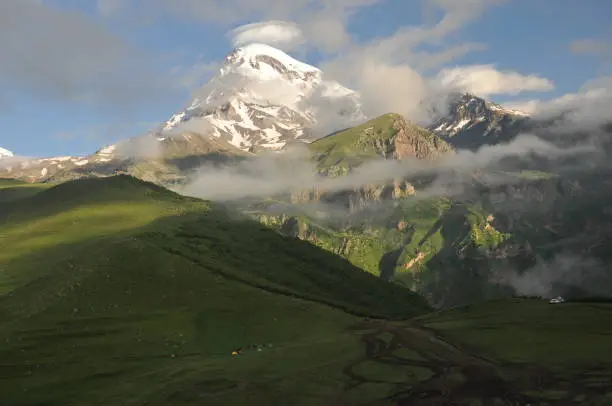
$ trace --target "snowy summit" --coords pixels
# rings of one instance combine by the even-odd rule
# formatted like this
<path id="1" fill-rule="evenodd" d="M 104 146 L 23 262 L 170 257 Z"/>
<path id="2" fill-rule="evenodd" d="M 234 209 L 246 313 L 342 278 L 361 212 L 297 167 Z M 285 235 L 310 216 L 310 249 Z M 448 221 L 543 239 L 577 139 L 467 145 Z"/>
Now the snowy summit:
<path id="1" fill-rule="evenodd" d="M 207 133 L 216 138 L 222 138 L 241 150 L 266 149 L 280 149 L 293 141 L 306 141 L 363 121 L 365 117 L 361 111 L 358 94 L 334 81 L 325 80 L 322 71 L 315 67 L 299 61 L 280 50 L 264 44 L 251 44 L 233 50 L 226 57 L 223 65 L 215 77 L 198 91 L 186 109 L 175 114 L 162 125 L 161 133 L 188 131 Z M 334 127 L 328 127 L 332 122 Z"/>

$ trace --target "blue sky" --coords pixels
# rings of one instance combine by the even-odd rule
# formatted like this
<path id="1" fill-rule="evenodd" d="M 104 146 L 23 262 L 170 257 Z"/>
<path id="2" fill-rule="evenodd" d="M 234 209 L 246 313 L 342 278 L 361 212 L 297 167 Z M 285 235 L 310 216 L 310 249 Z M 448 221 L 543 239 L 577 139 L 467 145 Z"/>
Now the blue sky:
<path id="1" fill-rule="evenodd" d="M 20 155 L 43 156 L 88 154 L 106 144 L 146 131 L 167 118 L 187 102 L 192 91 L 212 76 L 215 64 L 232 49 L 231 30 L 248 23 L 277 20 L 293 23 L 303 33 L 300 45 L 278 42 L 280 47 L 312 64 L 328 68 L 339 81 L 358 87 L 365 82 L 360 63 L 396 66 L 416 71 L 426 81 L 449 76 L 449 69 L 460 67 L 454 72 L 470 76 L 461 82 L 495 101 L 518 105 L 528 101 L 551 100 L 579 92 L 585 83 L 612 75 L 612 30 L 609 26 L 612 4 L 609 0 L 461 0 L 422 0 L 296 0 L 292 3 L 278 0 L 4 0 L 0 4 L 0 81 L 4 93 L 0 97 L 0 145 Z M 410 95 L 396 94 L 401 99 Z"/>

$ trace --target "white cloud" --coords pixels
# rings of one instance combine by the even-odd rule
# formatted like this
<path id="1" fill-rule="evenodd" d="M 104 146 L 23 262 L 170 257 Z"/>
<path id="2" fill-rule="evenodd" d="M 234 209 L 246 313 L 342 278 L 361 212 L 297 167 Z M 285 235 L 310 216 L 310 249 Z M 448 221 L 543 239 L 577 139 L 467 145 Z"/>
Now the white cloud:
<path id="1" fill-rule="evenodd" d="M 349 17 L 359 9 L 378 3 L 384 0 L 281 0 L 226 0 L 222 1 L 216 0 L 98 0 L 98 11 L 105 16 L 122 15 L 128 15 L 132 18 L 142 17 L 146 14 L 148 18 L 166 19 L 171 18 L 177 18 L 185 20 L 209 22 L 224 27 L 247 21 L 291 20 L 297 23 L 305 34 L 310 45 L 329 51 L 335 51 L 344 46 L 350 38 L 346 31 L 346 25 Z"/>
<path id="2" fill-rule="evenodd" d="M 235 47 L 252 43 L 263 43 L 288 51 L 292 50 L 306 42 L 304 36 L 297 24 L 290 22 L 274 20 L 272 21 L 266 21 L 248 24 L 233 29 L 230 33 L 232 37 L 232 42 Z"/>
<path id="3" fill-rule="evenodd" d="M 151 69 L 150 60 L 104 27 L 80 12 L 52 8 L 42 1 L 28 0 L 2 0 L 0 4 L 0 85 L 5 93 L 14 91 L 40 99 L 51 99 L 90 104 L 98 108 L 113 109 L 117 112 L 138 107 L 154 100 L 156 96 L 172 89 L 172 84 L 165 81 Z"/>
<path id="4" fill-rule="evenodd" d="M 372 117 L 389 112 L 396 112 L 417 121 L 427 120 L 427 116 L 421 116 L 421 103 L 428 98 L 432 90 L 427 81 L 408 65 L 392 65 L 378 64 L 372 61 L 363 65 L 360 70 L 359 85 L 360 94 L 363 100 L 363 107 L 367 115 Z"/>
<path id="5" fill-rule="evenodd" d="M 505 94 L 514 95 L 528 91 L 548 91 L 553 90 L 555 86 L 551 80 L 535 75 L 526 75 L 513 71 L 500 71 L 490 64 L 484 65 L 470 65 L 444 69 L 438 73 L 437 78 L 442 85 L 473 93 L 477 95 L 487 97 L 487 96 Z"/>
<path id="6" fill-rule="evenodd" d="M 402 114 L 411 120 L 424 124 L 433 119 L 432 110 L 443 111 L 448 90 L 443 89 L 436 81 L 426 75 L 427 72 L 469 52 L 484 49 L 484 44 L 468 43 L 445 46 L 443 42 L 447 36 L 479 17 L 486 8 L 502 1 L 472 0 L 460 3 L 442 0 L 426 0 L 425 4 L 430 8 L 443 13 L 442 17 L 434 23 L 415 26 L 404 26 L 390 36 L 372 39 L 362 44 L 350 43 L 345 50 L 320 65 L 326 75 L 360 92 L 363 104 L 367 113 L 372 115 L 392 111 Z M 427 52 L 419 47 L 429 45 Z"/>
<path id="7" fill-rule="evenodd" d="M 315 15 L 306 20 L 303 24 L 305 32 L 309 40 L 309 44 L 325 52 L 333 52 L 341 49 L 352 41 L 346 29 L 346 24 L 343 20 L 331 18 L 328 16 L 317 16 Z"/>
<path id="8" fill-rule="evenodd" d="M 549 261 L 545 261 L 539 258 L 535 266 L 528 270 L 519 273 L 512 269 L 500 269 L 495 271 L 491 278 L 497 283 L 512 287 L 519 295 L 534 295 L 546 297 L 553 297 L 560 294 L 565 295 L 568 290 L 578 288 L 592 295 L 599 296 L 612 297 L 611 278 L 604 265 L 596 259 L 569 253 L 559 253 Z"/>
<path id="9" fill-rule="evenodd" d="M 463 192 L 463 187 L 471 184 L 474 171 L 494 167 L 502 159 L 508 157 L 519 157 L 525 160 L 535 156 L 552 159 L 596 153 L 594 146 L 587 144 L 561 148 L 532 135 L 522 135 L 506 144 L 483 147 L 476 151 L 459 151 L 458 153 L 445 155 L 436 161 L 428 161 L 413 159 L 397 160 L 375 159 L 366 163 L 344 176 L 334 178 L 320 177 L 316 175 L 316 169 L 307 149 L 297 147 L 282 154 L 268 153 L 234 166 L 221 169 L 210 167 L 203 167 L 182 191 L 186 194 L 206 199 L 217 200 L 230 200 L 248 197 L 266 197 L 292 191 L 314 189 L 327 192 L 337 192 L 359 188 L 365 185 L 378 184 L 405 177 L 428 174 L 440 176 L 435 185 L 428 189 L 419 192 L 419 196 L 446 195 Z"/>
<path id="10" fill-rule="evenodd" d="M 506 108 L 520 111 L 530 115 L 536 113 L 538 107 L 539 101 L 537 100 L 518 100 L 516 101 L 511 101 L 502 104 Z"/>
<path id="11" fill-rule="evenodd" d="M 170 72 L 172 76 L 176 78 L 177 82 L 187 90 L 192 91 L 201 87 L 213 77 L 215 73 L 221 68 L 221 62 L 209 62 L 201 60 L 188 66 L 181 65 L 174 67 Z"/>
<path id="12" fill-rule="evenodd" d="M 607 76 L 588 81 L 582 85 L 578 92 L 565 94 L 557 98 L 549 100 L 535 100 L 515 101 L 504 105 L 514 108 L 521 108 L 540 119 L 547 119 L 558 118 L 563 112 L 563 118 L 557 123 L 558 131 L 569 132 L 593 129 L 612 121 L 610 114 L 610 105 L 612 105 L 612 76 Z"/>
<path id="13" fill-rule="evenodd" d="M 363 44 L 357 44 L 347 31 L 347 25 L 351 16 L 358 11 L 378 3 L 383 0 L 297 0 L 290 2 L 278 0 L 228 0 L 221 5 L 215 0 L 155 0 L 144 12 L 155 13 L 166 18 L 170 16 L 227 25 L 246 20 L 263 20 L 263 22 L 239 27 L 231 31 L 235 45 L 256 41 L 270 44 L 286 50 L 303 51 L 308 48 L 326 52 L 331 56 L 320 64 L 328 79 L 334 79 L 346 86 L 360 91 L 365 107 L 373 114 L 390 111 L 400 112 L 419 122 L 428 120 L 432 99 L 443 100 L 439 87 L 426 77 L 425 73 L 467 53 L 485 48 L 484 44 L 464 43 L 445 46 L 442 42 L 447 36 L 479 17 L 486 8 L 501 3 L 505 0 L 468 0 L 460 3 L 444 0 L 422 0 L 422 4 L 437 12 L 442 12 L 442 16 L 431 24 L 403 27 L 389 37 L 375 38 Z M 117 9 L 119 0 L 113 0 L 113 8 Z M 421 45 L 428 45 L 428 51 L 420 49 Z"/>

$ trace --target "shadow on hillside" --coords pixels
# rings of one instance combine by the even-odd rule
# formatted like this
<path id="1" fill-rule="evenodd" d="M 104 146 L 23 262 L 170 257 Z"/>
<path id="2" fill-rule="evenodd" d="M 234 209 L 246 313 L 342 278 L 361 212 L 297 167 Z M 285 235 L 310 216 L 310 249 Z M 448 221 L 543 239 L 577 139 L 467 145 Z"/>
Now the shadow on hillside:
<path id="1" fill-rule="evenodd" d="M 170 158 L 165 160 L 166 163 L 175 167 L 181 171 L 192 171 L 197 169 L 202 166 L 209 165 L 216 168 L 228 165 L 236 164 L 249 159 L 251 157 L 234 155 L 228 153 L 214 152 L 205 154 L 193 155 L 176 158 Z"/>
<path id="2" fill-rule="evenodd" d="M 402 287 L 388 283 L 352 265 L 348 260 L 299 239 L 283 236 L 253 220 L 236 220 L 220 206 L 211 211 L 164 217 L 138 228 L 104 235 L 98 235 L 78 241 L 32 251 L 26 256 L 13 259 L 5 273 L 10 279 L 11 270 L 24 275 L 34 275 L 31 280 L 23 280 L 10 297 L 0 297 L 0 308 L 19 296 L 19 302 L 41 302 L 37 294 L 44 291 L 56 300 L 54 289 L 64 290 L 63 285 L 73 286 L 75 280 L 95 275 L 97 271 L 112 272 L 105 263 L 105 258 L 96 258 L 92 252 L 103 252 L 100 247 L 109 244 L 108 255 L 113 255 L 113 243 L 137 241 L 141 254 L 145 256 L 148 249 L 161 250 L 191 262 L 205 272 L 210 272 L 220 277 L 269 292 L 325 304 L 359 316 L 406 319 L 427 311 L 428 307 L 423 299 Z M 162 269 L 142 269 L 143 259 L 135 257 L 132 264 L 134 275 L 124 275 L 130 286 L 142 278 L 157 278 Z M 72 266 L 75 261 L 84 263 L 87 270 L 80 273 Z M 53 278 L 53 289 L 46 288 L 49 278 Z M 121 291 L 131 287 L 116 286 Z M 211 286 L 201 286 L 203 292 Z"/>
<path id="3" fill-rule="evenodd" d="M 469 303 L 483 298 L 483 290 L 489 265 L 489 261 L 481 254 L 470 238 L 471 228 L 468 216 L 468 209 L 460 203 L 455 203 L 448 209 L 419 242 L 419 247 L 423 244 L 433 235 L 439 231 L 443 238 L 444 244 L 440 251 L 429 260 L 426 267 L 415 276 L 420 289 L 430 302 L 437 306 L 444 307 Z M 411 278 L 411 274 L 406 274 L 405 278 Z"/>
<path id="4" fill-rule="evenodd" d="M 321 137 L 316 139 L 315 141 L 316 141 L 328 138 L 340 133 L 341 133 L 351 128 L 352 127 L 347 127 L 342 129 L 334 131 Z"/>
<path id="5" fill-rule="evenodd" d="M 379 262 L 379 272 L 380 278 L 386 281 L 392 281 L 396 274 L 396 269 L 400 258 L 405 246 L 409 245 L 412 242 L 415 231 L 415 228 L 410 228 L 407 232 L 404 238 L 402 245 L 398 249 L 385 253 L 381 258 Z"/>
<path id="6" fill-rule="evenodd" d="M 395 276 L 397 263 L 403 251 L 403 246 L 397 249 L 386 253 L 380 258 L 379 264 L 380 278 L 386 281 L 390 281 Z"/>

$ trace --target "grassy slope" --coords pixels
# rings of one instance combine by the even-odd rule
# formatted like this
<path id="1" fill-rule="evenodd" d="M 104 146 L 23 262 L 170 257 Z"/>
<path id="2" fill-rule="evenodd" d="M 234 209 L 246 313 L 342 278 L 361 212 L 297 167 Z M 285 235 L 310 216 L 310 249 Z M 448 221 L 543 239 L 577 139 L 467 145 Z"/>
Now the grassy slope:
<path id="1" fill-rule="evenodd" d="M 372 219 L 369 225 L 338 229 L 304 216 L 296 216 L 300 237 L 313 244 L 344 257 L 357 266 L 375 275 L 398 282 L 432 296 L 432 300 L 439 301 L 442 296 L 456 285 L 456 281 L 448 278 L 440 278 L 439 270 L 449 265 L 437 266 L 444 261 L 458 262 L 457 253 L 463 249 L 469 255 L 469 248 L 478 247 L 490 248 L 498 246 L 508 236 L 487 225 L 486 216 L 482 209 L 474 205 L 453 205 L 449 199 L 443 198 L 422 199 L 413 197 L 400 200 L 393 213 L 384 213 L 384 219 Z M 254 212 L 250 214 L 266 225 L 277 230 L 284 230 L 283 225 L 287 220 L 288 216 L 264 214 Z M 462 302 L 469 297 L 473 299 L 473 292 L 467 292 L 462 299 L 460 294 L 450 302 Z M 396 227 L 400 222 L 404 223 L 405 228 L 401 230 Z M 461 279 L 462 275 L 457 275 L 456 279 Z"/>
<path id="2" fill-rule="evenodd" d="M 392 114 L 387 114 L 362 124 L 330 135 L 317 140 L 309 145 L 310 150 L 314 153 L 320 169 L 324 168 L 337 167 L 340 172 L 347 171 L 352 167 L 357 166 L 365 161 L 381 155 L 379 150 L 373 145 L 369 143 L 359 143 L 361 134 L 367 129 L 371 127 L 373 137 L 384 141 L 388 141 L 395 135 L 395 131 L 392 127 L 396 116 Z"/>
<path id="3" fill-rule="evenodd" d="M 308 145 L 314 156 L 319 172 L 331 176 L 336 176 L 345 174 L 354 168 L 374 158 L 389 158 L 414 154 L 420 158 L 431 158 L 437 156 L 441 153 L 450 152 L 452 147 L 440 138 L 424 128 L 407 121 L 399 114 L 388 113 L 368 121 L 363 124 L 334 133 L 313 142 Z M 397 134 L 398 139 L 394 139 Z M 408 151 L 403 151 L 406 147 Z"/>
<path id="4" fill-rule="evenodd" d="M 205 392 L 225 389 L 248 379 L 255 389 L 240 394 L 266 403 L 281 395 L 293 405 L 310 396 L 327 395 L 336 389 L 344 362 L 362 351 L 357 338 L 344 329 L 357 318 L 317 302 L 326 302 L 356 313 L 408 317 L 428 310 L 422 300 L 403 289 L 385 283 L 353 267 L 350 263 L 299 240 L 284 238 L 254 222 L 230 220 L 223 211 L 204 202 L 184 198 L 150 184 L 122 176 L 104 179 L 89 179 L 63 184 L 38 194 L 3 206 L 0 222 L 2 250 L 0 256 L 0 377 L 8 389 L 2 399 L 10 404 L 141 404 L 144 400 L 177 404 L 200 404 Z M 268 342 L 274 347 L 233 360 L 229 354 L 233 348 Z M 309 383 L 298 385 L 298 376 Z M 226 404 L 236 404 L 236 395 Z"/>
<path id="5" fill-rule="evenodd" d="M 370 322 L 348 329 L 361 319 L 325 305 L 296 298 L 296 294 L 317 299 L 333 299 L 354 310 L 366 307 L 397 314 L 398 308 L 414 315 L 415 299 L 402 300 L 377 289 L 386 285 L 304 242 L 283 238 L 255 223 L 230 221 L 221 210 L 200 201 L 182 198 L 151 185 L 123 177 L 66 184 L 18 202 L 0 219 L 3 241 L 0 262 L 0 318 L 0 377 L 3 387 L 3 403 L 14 405 L 69 405 L 73 404 L 172 405 L 322 404 L 395 405 L 398 400 L 415 405 L 435 388 L 460 404 L 481 404 L 495 386 L 534 405 L 537 399 L 605 397 L 608 393 L 595 385 L 609 381 L 605 366 L 612 366 L 609 338 L 612 312 L 605 304 L 569 304 L 558 306 L 527 300 L 491 302 L 427 315 L 405 322 Z M 324 284 L 311 289 L 308 284 L 327 280 L 327 272 L 341 275 L 352 296 Z M 234 348 L 256 343 L 273 345 L 232 358 L 229 353 Z M 469 350 L 456 349 L 429 335 L 429 328 Z M 552 364 L 557 378 L 530 378 L 533 362 L 539 377 Z M 580 369 L 596 365 L 604 369 L 587 373 Z M 482 361 L 475 353 L 481 353 L 498 361 Z M 290 295 L 278 295 L 269 291 L 284 288 Z"/>
<path id="6" fill-rule="evenodd" d="M 609 383 L 612 378 L 612 344 L 609 339 L 612 332 L 612 305 L 600 303 L 571 303 L 552 305 L 542 300 L 509 300 L 485 302 L 422 316 L 409 322 L 391 323 L 381 328 L 376 336 L 383 339 L 382 334 L 392 334 L 396 341 L 403 342 L 400 346 L 387 345 L 390 349 L 383 356 L 372 360 L 395 370 L 394 379 L 401 379 L 402 373 L 414 372 L 415 367 L 428 370 L 434 377 L 406 384 L 411 388 L 395 396 L 405 404 L 510 404 L 555 405 L 560 404 L 612 405 L 612 392 Z M 390 382 L 380 371 L 371 378 Z M 426 395 L 431 403 L 419 403 Z M 404 354 L 408 347 L 413 354 Z"/>
<path id="7" fill-rule="evenodd" d="M 612 333 L 612 305 L 595 303 L 567 303 L 560 305 L 550 305 L 546 300 L 528 299 L 515 299 L 485 302 L 429 314 L 416 319 L 429 328 L 434 329 L 453 341 L 462 343 L 486 355 L 512 362 L 527 362 L 563 368 L 582 368 L 608 365 L 612 365 L 612 343 L 609 338 Z"/>
<path id="8" fill-rule="evenodd" d="M 50 184 L 34 183 L 29 183 L 14 179 L 10 179 L 0 178 L 0 204 L 17 200 L 35 195 L 40 191 L 51 186 Z"/>

